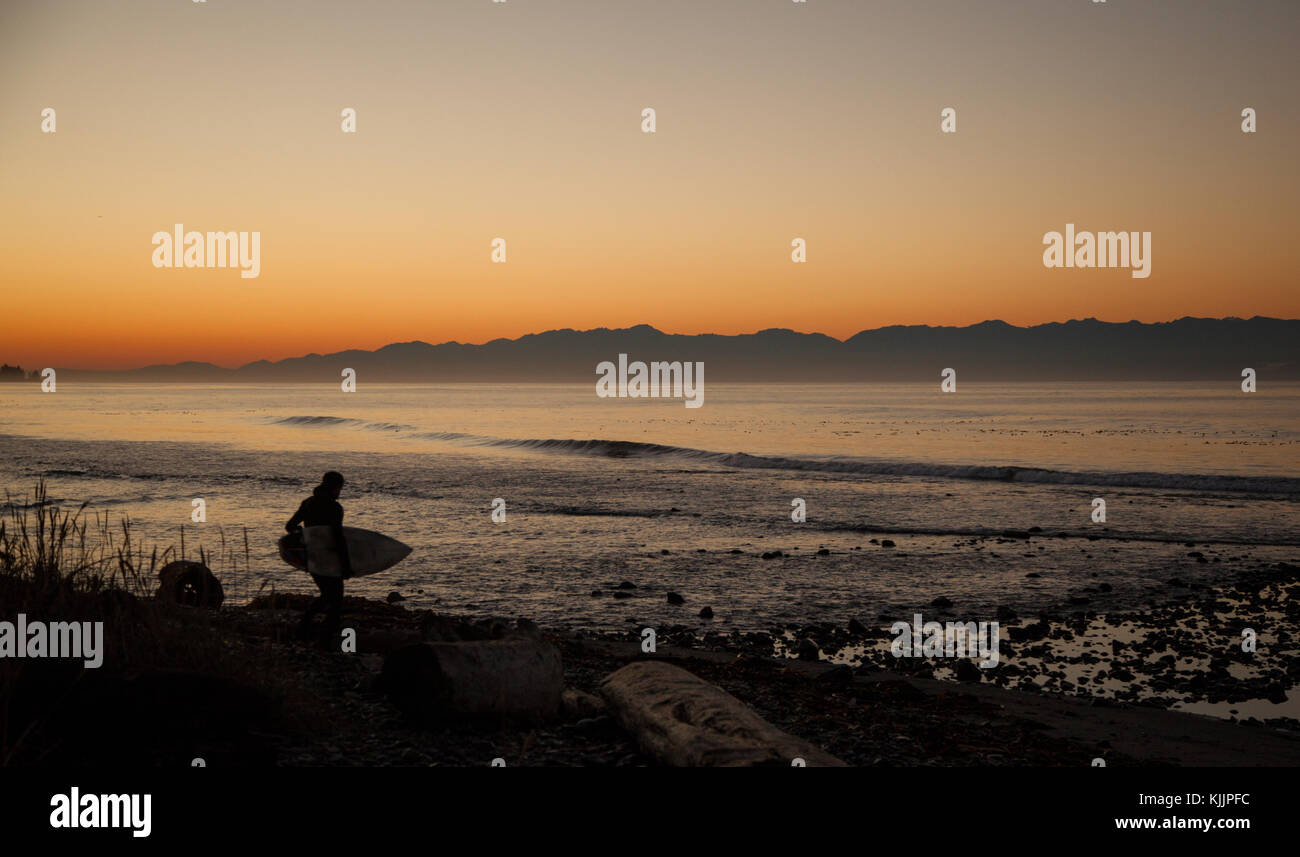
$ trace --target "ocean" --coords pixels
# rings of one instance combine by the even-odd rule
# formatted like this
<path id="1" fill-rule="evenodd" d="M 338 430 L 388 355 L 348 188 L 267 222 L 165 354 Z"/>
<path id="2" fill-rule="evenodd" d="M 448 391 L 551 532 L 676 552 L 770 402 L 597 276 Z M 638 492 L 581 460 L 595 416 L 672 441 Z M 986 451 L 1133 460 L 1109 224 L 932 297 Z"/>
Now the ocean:
<path id="1" fill-rule="evenodd" d="M 12 504 L 22 504 L 43 477 L 52 501 L 131 520 L 136 540 L 237 557 L 233 565 L 213 564 L 235 604 L 267 591 L 314 592 L 310 578 L 280 562 L 275 545 L 285 522 L 327 469 L 344 473 L 345 524 L 386 532 L 412 546 L 412 555 L 388 572 L 347 582 L 348 593 L 380 598 L 396 590 L 412 605 L 456 614 L 530 617 L 544 626 L 610 631 L 668 622 L 721 631 L 767 630 L 791 623 L 906 620 L 942 595 L 964 619 L 983 620 L 1001 605 L 1025 615 L 1062 608 L 1071 595 L 1089 587 L 1092 611 L 1129 610 L 1161 600 L 1171 577 L 1212 585 L 1229 580 L 1238 564 L 1300 560 L 1300 385 L 1275 385 L 1247 395 L 1231 377 L 1223 383 L 1041 384 L 962 385 L 955 394 L 905 385 L 710 385 L 704 408 L 686 409 L 680 399 L 599 399 L 590 385 L 362 385 L 352 394 L 331 386 L 85 385 L 61 382 L 56 393 L 41 393 L 38 384 L 0 384 L 0 483 Z M 190 521 L 195 498 L 206 502 L 206 523 Z M 1106 521 L 1094 522 L 1094 499 L 1105 500 Z M 495 499 L 504 501 L 505 521 L 491 518 Z M 633 598 L 611 597 L 624 581 Z M 684 605 L 668 604 L 668 591 L 683 595 Z M 799 499 L 807 520 L 791 520 Z"/>

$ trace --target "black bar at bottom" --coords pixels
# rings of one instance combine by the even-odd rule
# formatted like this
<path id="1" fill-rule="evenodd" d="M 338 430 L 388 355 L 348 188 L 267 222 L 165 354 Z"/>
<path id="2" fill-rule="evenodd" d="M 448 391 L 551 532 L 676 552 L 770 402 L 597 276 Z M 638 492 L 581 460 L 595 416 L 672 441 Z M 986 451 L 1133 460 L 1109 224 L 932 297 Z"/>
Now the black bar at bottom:
<path id="1" fill-rule="evenodd" d="M 659 841 L 668 847 L 683 845 L 682 837 L 724 835 L 731 844 L 799 828 L 811 846 L 823 824 L 875 842 L 900 837 L 958 844 L 963 838 L 992 845 L 997 835 L 1048 834 L 1056 841 L 1207 836 L 1218 842 L 1258 832 L 1281 833 L 1294 818 L 1295 769 L 1134 769 L 884 768 L 833 770 L 675 770 L 662 768 L 498 770 L 484 769 L 214 769 L 105 771 L 0 770 L 0 836 L 8 845 L 17 837 L 81 844 L 250 844 L 270 835 L 285 844 L 339 845 L 347 841 L 375 842 L 390 835 L 426 837 L 431 848 L 446 844 L 452 832 L 468 833 L 492 848 L 508 842 L 535 844 L 567 838 L 577 847 L 599 835 L 614 835 L 629 848 L 642 852 Z M 118 827 L 80 827 L 105 805 L 102 795 L 139 795 L 135 819 L 142 818 L 144 795 L 149 795 L 148 836 L 134 836 L 131 818 Z M 66 825 L 74 787 L 80 809 L 76 828 Z M 105 821 L 125 802 L 110 800 Z"/>

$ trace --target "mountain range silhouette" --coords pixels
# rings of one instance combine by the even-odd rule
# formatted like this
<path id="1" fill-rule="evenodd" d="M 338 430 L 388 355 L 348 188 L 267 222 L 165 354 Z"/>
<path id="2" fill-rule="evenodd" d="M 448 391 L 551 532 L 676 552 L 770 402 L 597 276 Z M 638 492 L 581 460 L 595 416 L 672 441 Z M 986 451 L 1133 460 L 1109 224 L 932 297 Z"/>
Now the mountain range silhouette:
<path id="1" fill-rule="evenodd" d="M 1242 368 L 1254 368 L 1263 385 L 1270 379 L 1300 380 L 1300 319 L 1185 318 L 1162 323 L 1112 323 L 1089 319 L 1019 327 L 995 319 L 964 327 L 892 326 L 862 331 L 842 341 L 823 334 L 773 328 L 743 335 L 667 334 L 645 324 L 623 329 L 554 330 L 480 344 L 408 342 L 390 344 L 373 351 L 351 350 L 271 361 L 261 360 L 232 369 L 195 361 L 114 371 L 58 369 L 60 378 L 109 381 L 240 382 L 338 382 L 342 368 L 355 368 L 360 383 L 411 382 L 596 382 L 595 365 L 627 353 L 629 361 L 703 361 L 708 383 L 764 381 L 777 382 L 932 381 L 937 384 L 941 370 L 954 367 L 961 382 L 1059 380 L 1240 380 Z"/>

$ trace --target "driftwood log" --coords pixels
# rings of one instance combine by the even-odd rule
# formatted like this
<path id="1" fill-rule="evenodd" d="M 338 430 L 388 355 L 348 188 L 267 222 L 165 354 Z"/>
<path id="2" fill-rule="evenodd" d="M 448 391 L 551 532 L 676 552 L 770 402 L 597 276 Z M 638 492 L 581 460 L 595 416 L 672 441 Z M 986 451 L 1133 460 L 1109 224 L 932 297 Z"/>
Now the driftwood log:
<path id="1" fill-rule="evenodd" d="M 397 648 L 386 657 L 378 684 L 404 712 L 418 719 L 429 720 L 488 717 L 540 722 L 558 716 L 564 684 L 559 650 L 544 640 L 520 636 L 505 639 L 453 642 L 424 643 Z"/>
<path id="2" fill-rule="evenodd" d="M 798 758 L 808 767 L 843 767 L 845 763 L 812 744 L 778 729 L 736 698 L 683 669 L 661 661 L 635 661 L 605 678 L 600 691 L 618 722 L 635 737 L 642 750 L 663 763 L 675 766 L 792 766 Z"/>

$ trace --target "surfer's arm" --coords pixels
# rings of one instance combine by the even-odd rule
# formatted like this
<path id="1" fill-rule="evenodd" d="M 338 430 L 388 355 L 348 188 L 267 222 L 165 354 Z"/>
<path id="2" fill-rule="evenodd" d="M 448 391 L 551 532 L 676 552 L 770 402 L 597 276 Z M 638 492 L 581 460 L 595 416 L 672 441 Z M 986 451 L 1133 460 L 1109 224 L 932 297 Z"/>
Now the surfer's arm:
<path id="1" fill-rule="evenodd" d="M 285 525 L 286 531 L 292 533 L 304 519 L 304 511 L 305 501 L 299 505 L 298 509 Z"/>

